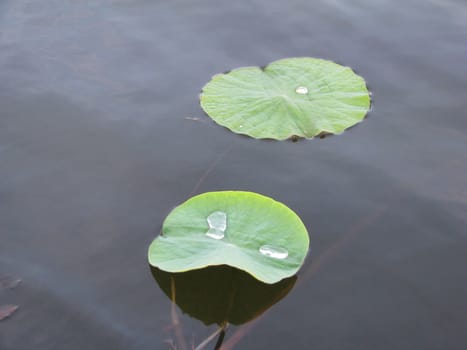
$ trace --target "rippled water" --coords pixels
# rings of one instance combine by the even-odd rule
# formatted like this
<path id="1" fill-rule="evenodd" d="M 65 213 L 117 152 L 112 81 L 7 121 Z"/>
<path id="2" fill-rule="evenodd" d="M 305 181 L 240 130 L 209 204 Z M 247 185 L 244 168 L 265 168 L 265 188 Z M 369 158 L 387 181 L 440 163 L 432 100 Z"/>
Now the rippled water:
<path id="1" fill-rule="evenodd" d="M 17 312 L 0 323 L 0 349 L 166 349 L 165 339 L 172 338 L 170 302 L 154 281 L 147 263 L 147 248 L 169 211 L 195 193 L 227 189 L 251 190 L 270 196 L 288 205 L 300 215 L 311 233 L 311 252 L 291 293 L 256 322 L 228 329 L 226 340 L 241 329 L 238 349 L 465 349 L 466 339 L 467 281 L 465 274 L 467 263 L 467 84 L 467 6 L 465 1 L 300 1 L 144 1 L 1 0 L 0 11 L 0 273 L 24 281 L 14 289 L 0 290 L 0 305 L 19 305 Z M 341 135 L 297 143 L 260 141 L 232 134 L 204 117 L 196 96 L 213 74 L 242 66 L 262 66 L 280 58 L 311 55 L 349 65 L 366 79 L 373 93 L 373 110 L 364 122 Z M 198 343 L 215 329 L 188 316 L 180 316 L 188 344 Z"/>

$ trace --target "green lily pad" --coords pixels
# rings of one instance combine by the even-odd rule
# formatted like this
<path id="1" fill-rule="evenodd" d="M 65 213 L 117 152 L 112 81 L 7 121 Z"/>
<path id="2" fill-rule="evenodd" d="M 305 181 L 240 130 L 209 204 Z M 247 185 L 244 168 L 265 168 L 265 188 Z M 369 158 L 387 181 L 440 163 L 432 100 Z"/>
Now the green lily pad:
<path id="1" fill-rule="evenodd" d="M 238 68 L 227 73 L 215 75 L 203 88 L 200 98 L 201 107 L 214 121 L 236 133 L 243 134 L 256 138 L 267 138 L 281 140 L 298 137 L 311 138 L 327 134 L 338 134 L 364 119 L 370 107 L 371 99 L 364 79 L 355 73 L 352 69 L 327 60 L 305 57 L 277 60 L 264 68 L 256 67 Z"/>
<path id="2" fill-rule="evenodd" d="M 291 209 L 272 199 L 256 193 L 239 191 L 222 191 L 205 193 L 191 198 L 173 210 L 164 221 L 161 234 L 151 243 L 148 254 L 149 264 L 167 272 L 180 272 L 203 268 L 207 266 L 228 265 L 247 272 L 260 281 L 271 284 L 296 274 L 308 253 L 309 239 L 307 231 L 301 220 Z"/>

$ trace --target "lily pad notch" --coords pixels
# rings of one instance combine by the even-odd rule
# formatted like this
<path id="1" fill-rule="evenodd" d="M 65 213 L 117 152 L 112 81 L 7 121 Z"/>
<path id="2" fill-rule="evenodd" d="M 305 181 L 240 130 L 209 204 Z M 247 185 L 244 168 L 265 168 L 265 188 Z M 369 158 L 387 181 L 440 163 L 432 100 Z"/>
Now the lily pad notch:
<path id="1" fill-rule="evenodd" d="M 207 115 L 217 123 L 239 134 L 243 134 L 260 139 L 264 138 L 282 140 L 293 138 L 311 138 L 327 134 L 339 134 L 348 128 L 362 121 L 370 110 L 371 98 L 365 80 L 350 68 L 328 60 L 306 57 L 282 59 L 271 63 L 265 67 L 246 67 L 235 69 L 223 74 L 217 74 L 203 87 L 200 97 L 200 105 Z"/>
<path id="2" fill-rule="evenodd" d="M 209 192 L 195 196 L 173 209 L 164 221 L 161 234 L 151 243 L 148 253 L 148 260 L 151 265 L 167 272 L 182 272 L 204 268 L 208 266 L 227 265 L 245 271 L 261 282 L 272 284 L 296 274 L 305 260 L 309 247 L 309 237 L 306 227 L 296 213 L 283 204 L 265 196 L 253 192 L 235 191 L 222 191 L 218 192 Z"/>

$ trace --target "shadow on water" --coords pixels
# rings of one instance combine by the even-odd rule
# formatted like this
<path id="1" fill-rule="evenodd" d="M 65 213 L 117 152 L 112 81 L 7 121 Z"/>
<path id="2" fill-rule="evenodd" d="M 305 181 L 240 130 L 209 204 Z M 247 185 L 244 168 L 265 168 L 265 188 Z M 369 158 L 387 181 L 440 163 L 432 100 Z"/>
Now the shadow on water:
<path id="1" fill-rule="evenodd" d="M 152 275 L 164 293 L 179 306 L 182 311 L 190 316 L 200 320 L 207 325 L 214 324 L 222 325 L 227 323 L 235 325 L 243 324 L 254 319 L 285 297 L 293 288 L 297 280 L 296 276 L 290 277 L 275 284 L 266 284 L 259 281 L 247 273 L 229 266 L 222 265 L 220 266 L 212 266 L 202 269 L 178 273 L 170 273 L 151 266 Z"/>

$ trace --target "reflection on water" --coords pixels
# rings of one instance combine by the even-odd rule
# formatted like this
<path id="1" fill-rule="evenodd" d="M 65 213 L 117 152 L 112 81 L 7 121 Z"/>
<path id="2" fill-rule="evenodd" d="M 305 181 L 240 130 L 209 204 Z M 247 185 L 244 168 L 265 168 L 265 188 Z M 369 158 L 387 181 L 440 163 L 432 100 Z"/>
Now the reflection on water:
<path id="1" fill-rule="evenodd" d="M 202 269 L 179 273 L 169 273 L 151 266 L 151 271 L 159 286 L 170 299 L 175 299 L 175 303 L 179 306 L 182 311 L 200 320 L 207 325 L 214 324 L 222 325 L 226 323 L 239 325 L 252 320 L 260 315 L 287 295 L 295 284 L 297 277 L 295 276 L 285 279 L 275 284 L 266 284 L 259 281 L 247 273 L 229 266 L 223 265 L 221 266 L 212 266 Z"/>

